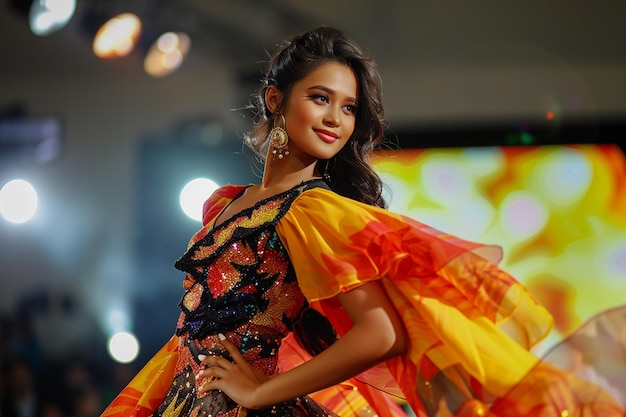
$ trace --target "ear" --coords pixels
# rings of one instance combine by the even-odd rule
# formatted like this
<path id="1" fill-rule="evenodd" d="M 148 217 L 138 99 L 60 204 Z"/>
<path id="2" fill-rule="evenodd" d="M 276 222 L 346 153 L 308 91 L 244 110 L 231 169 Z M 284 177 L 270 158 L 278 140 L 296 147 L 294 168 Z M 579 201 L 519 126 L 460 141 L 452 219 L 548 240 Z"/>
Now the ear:
<path id="1" fill-rule="evenodd" d="M 275 113 L 279 108 L 282 101 L 282 93 L 275 85 L 271 85 L 266 88 L 265 94 L 265 103 L 267 108 L 271 113 Z"/>

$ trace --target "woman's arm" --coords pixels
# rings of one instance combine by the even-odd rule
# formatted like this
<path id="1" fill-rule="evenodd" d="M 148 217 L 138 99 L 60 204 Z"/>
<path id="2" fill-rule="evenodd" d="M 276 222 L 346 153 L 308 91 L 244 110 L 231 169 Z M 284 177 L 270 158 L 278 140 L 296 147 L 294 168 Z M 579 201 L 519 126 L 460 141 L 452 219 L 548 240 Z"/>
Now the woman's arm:
<path id="1" fill-rule="evenodd" d="M 211 380 L 201 385 L 201 392 L 216 389 L 222 390 L 231 398 L 242 406 L 253 409 L 263 408 L 340 383 L 382 361 L 400 354 L 406 349 L 406 338 L 402 323 L 390 301 L 379 283 L 375 281 L 363 285 L 337 296 L 355 325 L 343 336 L 326 350 L 305 363 L 282 374 L 278 374 L 263 382 L 259 380 L 233 344 L 227 341 L 222 342 L 234 360 L 234 364 L 221 357 L 208 357 L 203 361 L 208 367 L 198 377 Z"/>

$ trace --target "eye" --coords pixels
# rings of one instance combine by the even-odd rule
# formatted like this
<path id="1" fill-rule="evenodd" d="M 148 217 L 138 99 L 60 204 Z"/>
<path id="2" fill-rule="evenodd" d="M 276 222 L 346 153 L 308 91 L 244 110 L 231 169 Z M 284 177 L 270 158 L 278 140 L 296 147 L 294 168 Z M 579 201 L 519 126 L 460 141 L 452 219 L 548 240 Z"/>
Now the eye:
<path id="1" fill-rule="evenodd" d="M 355 104 L 348 104 L 344 106 L 345 112 L 352 115 L 356 115 L 357 107 Z"/>
<path id="2" fill-rule="evenodd" d="M 313 94 L 309 96 L 310 99 L 319 104 L 327 104 L 330 102 L 329 97 L 323 94 Z"/>

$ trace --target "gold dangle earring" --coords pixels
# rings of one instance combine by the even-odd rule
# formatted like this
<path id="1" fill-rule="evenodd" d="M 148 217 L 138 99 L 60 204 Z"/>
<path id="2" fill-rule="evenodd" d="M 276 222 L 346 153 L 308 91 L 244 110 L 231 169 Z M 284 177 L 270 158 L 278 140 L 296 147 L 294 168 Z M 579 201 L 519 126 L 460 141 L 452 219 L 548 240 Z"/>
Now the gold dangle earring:
<path id="1" fill-rule="evenodd" d="M 289 155 L 288 144 L 289 139 L 286 129 L 285 131 L 286 123 L 285 117 L 281 114 L 277 114 L 275 118 L 274 117 L 273 127 L 270 133 L 270 137 L 272 149 L 272 154 L 279 159 L 283 159 L 283 157 Z M 282 126 L 277 126 L 276 123 L 280 116 Z"/>

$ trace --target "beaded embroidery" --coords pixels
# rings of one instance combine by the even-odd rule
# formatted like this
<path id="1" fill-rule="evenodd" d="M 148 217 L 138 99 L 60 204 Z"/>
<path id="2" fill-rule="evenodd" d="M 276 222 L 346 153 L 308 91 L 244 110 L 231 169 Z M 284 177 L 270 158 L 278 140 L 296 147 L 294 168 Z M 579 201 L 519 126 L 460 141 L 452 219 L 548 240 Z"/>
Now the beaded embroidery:
<path id="1" fill-rule="evenodd" d="M 255 205 L 236 214 L 208 232 L 190 247 L 186 253 L 175 264 L 176 268 L 187 273 L 186 291 L 180 304 L 184 317 L 177 331 L 178 336 L 187 333 L 193 340 L 231 330 L 246 322 L 259 313 L 265 312 L 270 305 L 266 297 L 270 289 L 279 297 L 305 301 L 297 286 L 296 276 L 285 249 L 274 228 L 275 224 L 282 218 L 296 198 L 304 191 L 316 187 L 327 187 L 322 180 L 312 180 L 272 197 L 260 201 Z M 297 292 L 293 297 L 285 297 L 285 290 Z"/>

